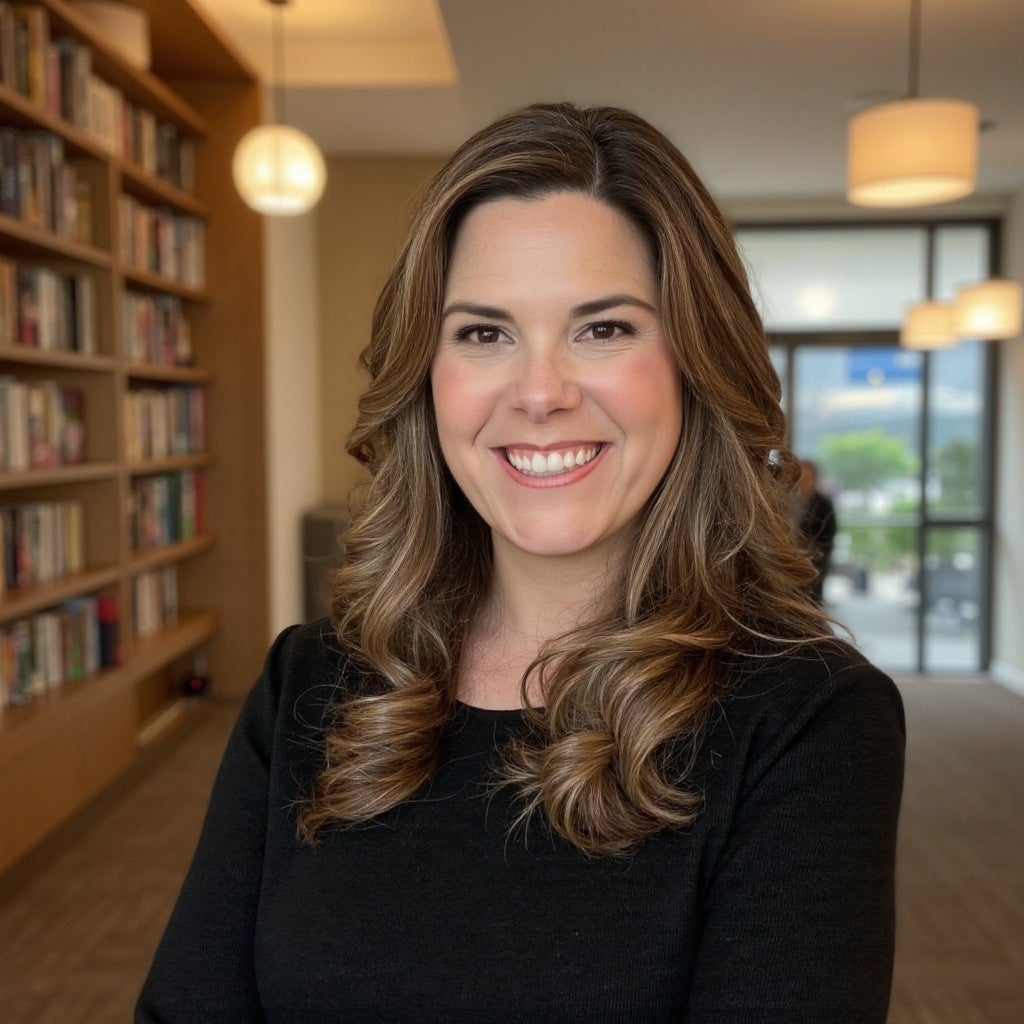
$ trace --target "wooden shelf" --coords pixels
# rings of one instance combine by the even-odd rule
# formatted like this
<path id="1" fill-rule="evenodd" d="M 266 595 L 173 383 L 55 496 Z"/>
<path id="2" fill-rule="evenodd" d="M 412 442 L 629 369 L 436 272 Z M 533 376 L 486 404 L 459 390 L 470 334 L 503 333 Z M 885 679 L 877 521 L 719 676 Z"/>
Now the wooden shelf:
<path id="1" fill-rule="evenodd" d="M 92 372 L 111 372 L 117 364 L 113 357 L 56 350 L 47 350 L 32 348 L 25 346 L 0 347 L 0 362 Z"/>
<path id="2" fill-rule="evenodd" d="M 203 453 L 194 455 L 176 456 L 158 460 L 150 460 L 130 464 L 128 468 L 132 476 L 152 475 L 186 469 L 205 468 L 213 464 L 214 460 L 212 455 L 208 453 Z"/>
<path id="3" fill-rule="evenodd" d="M 257 76 L 193 0 L 131 0 L 151 17 L 154 68 L 168 81 L 131 66 L 68 0 L 35 0 L 49 15 L 51 38 L 71 36 L 91 50 L 93 72 L 135 104 L 194 140 L 195 196 L 168 182 L 9 88 L 0 85 L 0 126 L 53 133 L 89 190 L 94 244 L 84 244 L 0 213 L 0 255 L 19 263 L 39 263 L 66 275 L 84 272 L 94 281 L 95 329 L 103 354 L 0 347 L 0 371 L 27 381 L 51 379 L 82 390 L 88 463 L 0 473 L 0 499 L 5 504 L 51 499 L 81 502 L 87 571 L 0 597 L 0 628 L 82 595 L 104 593 L 120 600 L 123 664 L 56 689 L 0 715 L 0 872 L 130 766 L 142 744 L 165 732 L 193 704 L 180 704 L 172 667 L 202 644 L 211 677 L 222 680 L 223 692 L 239 694 L 258 672 L 269 627 L 262 392 L 264 387 L 262 273 L 263 220 L 239 199 L 231 175 L 232 154 L 245 133 L 260 123 L 261 89 Z M 124 439 L 126 394 L 143 384 L 209 386 L 209 415 L 204 453 L 131 463 Z M 129 524 L 137 477 L 215 466 L 206 494 L 212 521 L 232 524 L 230 529 L 151 551 L 132 553 Z M 122 196 L 203 220 L 206 283 L 198 288 L 126 263 L 120 200 Z M 133 291 L 180 298 L 198 365 L 182 367 L 130 363 L 123 297 Z M 182 607 L 209 610 L 181 613 L 176 623 L 143 640 L 133 636 L 132 600 L 139 573 L 173 566 Z"/>
<path id="4" fill-rule="evenodd" d="M 0 600 L 0 624 L 13 621 L 79 596 L 92 593 L 105 587 L 117 584 L 120 578 L 120 569 L 117 565 L 90 568 L 86 571 L 18 590 L 7 591 Z"/>
<path id="5" fill-rule="evenodd" d="M 112 261 L 110 253 L 94 246 L 62 238 L 50 231 L 0 213 L 0 240 L 18 244 L 22 253 L 41 258 L 54 257 L 74 260 L 101 268 L 110 268 Z"/>
<path id="6" fill-rule="evenodd" d="M 91 462 L 41 469 L 33 469 L 21 472 L 0 472 L 0 491 L 40 486 L 46 486 L 116 478 L 119 468 L 117 462 Z"/>
<path id="7" fill-rule="evenodd" d="M 118 162 L 124 184 L 124 190 L 147 202 L 160 205 L 170 205 L 180 211 L 204 218 L 209 215 L 208 208 L 193 196 L 169 182 L 163 180 L 122 157 Z"/>
<path id="8" fill-rule="evenodd" d="M 120 89 L 130 101 L 146 107 L 158 115 L 174 122 L 199 138 L 209 135 L 210 127 L 206 119 L 151 73 L 133 67 L 112 47 L 89 19 L 62 0 L 36 0 L 50 11 L 51 30 L 69 34 L 88 44 L 92 52 L 92 69 L 98 76 Z"/>
<path id="9" fill-rule="evenodd" d="M 186 654 L 214 635 L 218 624 L 218 616 L 212 611 L 192 611 L 182 613 L 176 623 L 152 637 L 134 642 L 122 665 L 102 671 L 81 680 L 70 681 L 57 688 L 18 706 L 8 708 L 0 718 L 0 767 L 21 754 L 45 731 L 59 729 L 64 722 L 88 713 L 90 703 L 116 690 L 130 687 L 135 680 L 160 669 Z"/>
<path id="10" fill-rule="evenodd" d="M 176 563 L 201 554 L 213 548 L 216 542 L 215 534 L 207 534 L 199 537 L 150 550 L 133 553 L 128 564 L 128 571 L 132 576 L 145 571 Z"/>
<path id="11" fill-rule="evenodd" d="M 126 664 L 134 678 L 140 678 L 150 674 L 193 650 L 216 633 L 219 623 L 219 615 L 213 611 L 193 611 L 182 611 L 176 623 L 163 629 L 160 633 L 148 638 L 134 640 L 130 648 L 129 660 Z"/>
<path id="12" fill-rule="evenodd" d="M 123 269 L 123 274 L 126 282 L 135 287 L 150 291 L 174 295 L 186 301 L 199 304 L 208 304 L 211 300 L 210 293 L 204 289 L 197 289 L 169 277 L 141 268 L 128 266 Z"/>
<path id="13" fill-rule="evenodd" d="M 56 117 L 26 97 L 5 85 L 0 84 L 0 111 L 6 124 L 26 130 L 45 130 L 57 135 L 64 141 L 66 154 L 71 157 L 80 156 L 100 160 L 110 159 L 110 153 L 104 146 L 80 129 L 61 118 Z"/>
<path id="14" fill-rule="evenodd" d="M 191 383 L 207 385 L 213 381 L 213 374 L 204 368 L 167 366 L 152 364 L 128 364 L 126 372 L 129 380 L 175 383 Z"/>

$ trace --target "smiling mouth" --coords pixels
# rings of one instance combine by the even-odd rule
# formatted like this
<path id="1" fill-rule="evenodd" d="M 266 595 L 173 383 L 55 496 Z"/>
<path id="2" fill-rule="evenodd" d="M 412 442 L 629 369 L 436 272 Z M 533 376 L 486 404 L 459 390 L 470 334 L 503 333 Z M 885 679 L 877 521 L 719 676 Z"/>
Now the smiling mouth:
<path id="1" fill-rule="evenodd" d="M 598 443 L 590 445 L 547 452 L 518 451 L 510 448 L 504 448 L 505 458 L 517 471 L 527 476 L 537 477 L 554 476 L 585 465 L 597 457 L 605 445 Z"/>

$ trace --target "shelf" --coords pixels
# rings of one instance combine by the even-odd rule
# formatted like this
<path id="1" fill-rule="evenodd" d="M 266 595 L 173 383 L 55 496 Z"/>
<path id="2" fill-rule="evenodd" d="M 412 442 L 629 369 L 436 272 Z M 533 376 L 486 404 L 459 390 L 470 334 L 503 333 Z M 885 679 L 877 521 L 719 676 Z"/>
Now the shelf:
<path id="1" fill-rule="evenodd" d="M 46 486 L 116 478 L 118 471 L 118 464 L 114 462 L 91 462 L 87 463 L 29 470 L 18 472 L 0 472 L 0 491 L 39 486 Z"/>
<path id="2" fill-rule="evenodd" d="M 51 35 L 69 33 L 92 48 L 92 70 L 100 77 L 123 92 L 130 101 L 148 108 L 158 115 L 176 123 L 198 137 L 209 135 L 210 126 L 204 118 L 151 73 L 129 65 L 89 20 L 63 0 L 37 0 L 50 11 Z"/>
<path id="3" fill-rule="evenodd" d="M 80 680 L 71 681 L 24 704 L 9 708 L 0 716 L 0 765 L 21 755 L 25 750 L 38 742 L 42 735 L 88 713 L 90 705 L 115 689 L 124 689 L 182 656 L 213 636 L 218 626 L 218 615 L 212 611 L 194 612 L 181 613 L 177 623 L 162 630 L 159 634 L 133 644 L 123 664 Z"/>
<path id="4" fill-rule="evenodd" d="M 174 625 L 168 626 L 152 637 L 133 641 L 126 665 L 121 668 L 129 672 L 133 680 L 142 679 L 189 652 L 214 635 L 219 625 L 219 616 L 214 611 L 186 611 L 180 613 L 178 620 Z"/>
<path id="5" fill-rule="evenodd" d="M 67 576 L 19 590 L 10 590 L 0 598 L 0 623 L 11 622 L 75 597 L 91 593 L 118 582 L 121 573 L 117 566 L 94 567 L 82 573 Z"/>
<path id="6" fill-rule="evenodd" d="M 112 153 L 101 144 L 73 124 L 53 115 L 42 107 L 8 86 L 0 84 L 0 110 L 3 114 L 4 123 L 25 130 L 46 130 L 60 137 L 64 141 L 66 154 L 72 157 L 81 156 L 98 160 L 110 160 Z"/>
<path id="7" fill-rule="evenodd" d="M 205 219 L 209 214 L 208 208 L 193 196 L 173 184 L 162 179 L 124 158 L 119 158 L 118 163 L 125 186 L 124 190 L 150 203 L 170 205 L 182 211 Z"/>
<path id="8" fill-rule="evenodd" d="M 203 697 L 186 696 L 169 703 L 143 723 L 137 731 L 135 739 L 137 747 L 142 748 L 148 747 L 162 739 L 181 724 L 183 720 L 195 714 L 208 705 L 208 699 Z"/>
<path id="9" fill-rule="evenodd" d="M 115 361 L 112 357 L 57 350 L 37 349 L 25 346 L 0 347 L 0 363 L 9 363 L 93 372 L 111 372 L 115 366 Z"/>
<path id="10" fill-rule="evenodd" d="M 195 142 L 196 194 L 176 186 L 120 152 L 121 146 L 101 140 L 8 87 L 0 85 L 0 126 L 52 134 L 90 192 L 93 220 L 89 243 L 56 236 L 52 231 L 0 213 L 0 254 L 17 263 L 33 263 L 92 279 L 97 352 L 86 354 L 6 345 L 0 349 L 0 372 L 27 381 L 51 380 L 83 391 L 88 462 L 0 473 L 0 503 L 11 504 L 49 499 L 81 501 L 86 549 L 93 560 L 84 572 L 0 596 L 0 624 L 23 620 L 80 595 L 108 594 L 120 601 L 122 665 L 64 685 L 0 715 L 0 872 L 130 766 L 141 748 L 163 735 L 203 702 L 182 701 L 176 672 L 200 646 L 212 677 L 223 680 L 223 693 L 238 695 L 258 672 L 262 653 L 251 637 L 268 635 L 264 443 L 261 405 L 252 398 L 263 390 L 262 219 L 237 199 L 229 164 L 238 141 L 258 123 L 262 91 L 258 78 L 194 0 L 129 0 L 152 19 L 153 74 L 132 66 L 70 0 L 35 0 L 49 15 L 51 39 L 70 36 L 91 50 L 93 72 L 134 104 Z M 133 554 L 129 537 L 134 494 L 152 475 L 217 466 L 217 479 L 207 494 L 211 522 L 230 522 L 232 529 Z M 212 424 L 209 452 L 131 462 L 125 401 L 135 388 L 204 387 Z M 207 224 L 202 249 L 207 278 L 198 288 L 151 270 L 141 251 L 140 268 L 126 266 L 125 198 Z M 153 315 L 185 318 L 198 365 L 133 364 L 130 359 L 144 351 L 129 344 L 124 297 L 133 293 L 169 298 Z M 176 623 L 147 638 L 133 636 L 131 609 L 139 573 L 176 566 L 182 610 L 199 605 L 208 611 L 181 612 Z"/>
<path id="11" fill-rule="evenodd" d="M 205 468 L 213 464 L 213 457 L 208 452 L 194 455 L 178 456 L 129 464 L 129 471 L 132 476 L 151 475 L 183 469 Z"/>
<path id="12" fill-rule="evenodd" d="M 203 536 L 145 551 L 133 552 L 128 565 L 128 572 L 132 575 L 182 561 L 200 554 L 213 548 L 217 539 L 212 533 Z"/>
<path id="13" fill-rule="evenodd" d="M 62 238 L 50 231 L 24 222 L 4 214 L 0 214 L 0 238 L 17 243 L 24 249 L 30 250 L 34 256 L 68 258 L 102 268 L 110 268 L 112 261 L 110 253 L 94 246 Z"/>
<path id="14" fill-rule="evenodd" d="M 126 266 L 123 270 L 125 281 L 130 285 L 150 291 L 175 295 L 186 301 L 201 304 L 206 304 L 210 302 L 211 298 L 209 293 L 203 289 L 194 288 L 169 277 L 137 267 Z"/>
<path id="15" fill-rule="evenodd" d="M 213 378 L 212 372 L 204 369 L 195 367 L 186 367 L 166 366 L 154 364 L 128 364 L 127 369 L 127 375 L 130 380 L 177 383 L 211 384 Z"/>

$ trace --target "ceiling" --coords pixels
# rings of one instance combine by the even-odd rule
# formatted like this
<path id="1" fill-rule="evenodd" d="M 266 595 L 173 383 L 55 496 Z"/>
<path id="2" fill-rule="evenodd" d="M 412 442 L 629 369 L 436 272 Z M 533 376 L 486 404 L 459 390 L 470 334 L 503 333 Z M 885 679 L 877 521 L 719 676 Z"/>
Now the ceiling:
<path id="1" fill-rule="evenodd" d="M 310 134 L 328 154 L 430 154 L 450 152 L 467 135 L 500 114 L 532 101 L 557 100 L 621 105 L 641 113 L 672 138 L 722 199 L 835 198 L 844 190 L 845 120 L 857 106 L 906 93 L 910 0 L 292 0 L 281 12 L 264 0 L 197 0 L 267 79 L 271 80 L 271 22 L 280 15 L 284 29 L 288 121 Z M 995 196 L 1024 188 L 1024 0 L 922 0 L 920 93 L 973 100 L 990 126 L 982 135 L 979 192 Z"/>

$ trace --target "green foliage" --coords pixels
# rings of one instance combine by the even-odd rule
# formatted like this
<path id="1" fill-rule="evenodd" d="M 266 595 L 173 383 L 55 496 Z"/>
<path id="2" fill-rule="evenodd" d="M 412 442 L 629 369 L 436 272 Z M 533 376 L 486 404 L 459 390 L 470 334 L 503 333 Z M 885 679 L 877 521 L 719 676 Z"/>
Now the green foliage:
<path id="1" fill-rule="evenodd" d="M 823 473 L 838 482 L 844 490 L 865 491 L 879 488 L 885 481 L 914 475 L 917 471 L 918 460 L 903 438 L 889 434 L 878 428 L 868 430 L 824 435 L 818 442 L 819 459 Z"/>
<path id="2" fill-rule="evenodd" d="M 934 454 L 934 469 L 940 485 L 940 496 L 934 507 L 939 511 L 969 512 L 979 506 L 979 453 L 976 443 L 964 437 L 954 437 Z"/>

